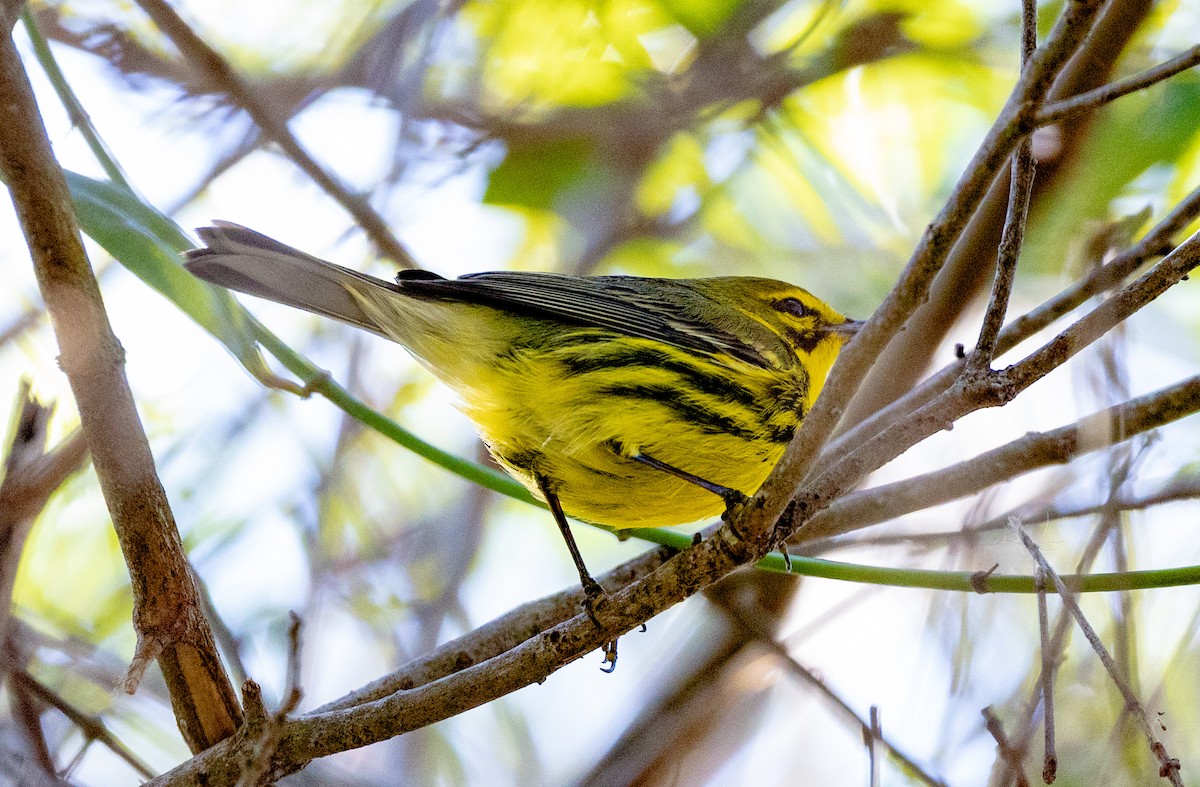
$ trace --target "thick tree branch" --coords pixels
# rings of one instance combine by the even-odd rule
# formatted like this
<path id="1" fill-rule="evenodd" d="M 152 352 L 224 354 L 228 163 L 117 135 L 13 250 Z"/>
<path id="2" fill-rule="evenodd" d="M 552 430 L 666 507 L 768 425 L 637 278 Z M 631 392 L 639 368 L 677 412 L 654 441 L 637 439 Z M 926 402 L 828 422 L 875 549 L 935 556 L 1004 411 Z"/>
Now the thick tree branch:
<path id="1" fill-rule="evenodd" d="M 59 360 L 74 393 L 95 470 L 130 572 L 134 595 L 134 622 L 142 654 L 157 649 L 184 737 L 196 751 L 232 733 L 241 717 L 237 702 L 223 671 L 208 627 L 198 607 L 196 588 L 125 377 L 123 351 L 110 326 L 93 272 L 85 255 L 65 180 L 53 156 L 27 76 L 11 36 L 0 37 L 0 166 L 32 255 L 39 286 L 61 350 Z"/>

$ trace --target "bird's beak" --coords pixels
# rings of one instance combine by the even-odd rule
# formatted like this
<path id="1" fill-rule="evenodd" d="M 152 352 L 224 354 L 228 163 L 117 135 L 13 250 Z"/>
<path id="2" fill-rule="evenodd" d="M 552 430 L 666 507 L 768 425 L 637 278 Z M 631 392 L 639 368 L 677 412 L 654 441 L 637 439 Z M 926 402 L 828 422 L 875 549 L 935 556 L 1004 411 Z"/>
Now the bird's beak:
<path id="1" fill-rule="evenodd" d="M 864 321 L 849 319 L 839 325 L 830 326 L 829 330 L 842 336 L 847 341 L 855 335 L 865 325 Z"/>

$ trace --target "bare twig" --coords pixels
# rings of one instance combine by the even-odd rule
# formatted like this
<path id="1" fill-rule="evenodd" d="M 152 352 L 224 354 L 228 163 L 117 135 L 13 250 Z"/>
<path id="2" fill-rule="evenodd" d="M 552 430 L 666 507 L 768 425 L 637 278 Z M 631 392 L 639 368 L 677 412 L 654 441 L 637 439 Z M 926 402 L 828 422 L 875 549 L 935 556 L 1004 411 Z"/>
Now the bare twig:
<path id="1" fill-rule="evenodd" d="M 74 393 L 95 469 L 129 569 L 134 593 L 134 624 L 140 640 L 168 643 L 160 661 L 185 738 L 196 751 L 234 732 L 241 715 L 198 604 L 188 564 L 123 370 L 123 353 L 107 318 L 98 287 L 82 245 L 65 179 L 55 160 L 14 40 L 0 36 L 0 165 L 33 258 L 38 283 L 61 349 L 59 360 Z"/>
<path id="2" fill-rule="evenodd" d="M 303 695 L 300 685 L 300 638 L 301 620 L 295 612 L 290 612 L 288 657 L 285 692 L 280 706 L 274 714 L 262 724 L 253 746 L 253 755 L 250 762 L 237 781 L 237 787 L 253 787 L 266 782 L 271 768 L 271 761 L 279 744 L 286 719 L 298 706 Z"/>
<path id="3" fill-rule="evenodd" d="M 1200 231 L 1179 245 L 1141 277 L 1120 290 L 1042 347 L 1008 369 L 1006 375 L 1012 383 L 1021 386 L 1045 374 L 1046 364 L 1060 365 L 1086 347 L 1171 287 L 1183 280 L 1200 262 Z"/>
<path id="4" fill-rule="evenodd" d="M 1171 239 L 1186 228 L 1200 213 L 1200 187 L 1186 197 L 1162 220 L 1135 244 L 1037 308 L 1009 323 L 1001 332 L 997 342 L 996 353 L 1001 354 L 1013 348 L 1082 304 L 1089 298 L 1118 285 L 1129 275 L 1151 258 L 1169 253 L 1175 247 Z M 961 359 L 945 367 L 887 407 L 873 414 L 837 438 L 822 454 L 822 465 L 827 466 L 840 460 L 853 447 L 892 424 L 899 422 L 944 392 L 960 377 L 965 360 Z"/>
<path id="5" fill-rule="evenodd" d="M 755 638 L 758 643 L 772 652 L 789 672 L 811 687 L 846 719 L 857 726 L 870 753 L 872 766 L 876 764 L 876 743 L 883 746 L 888 755 L 901 770 L 919 781 L 932 787 L 944 787 L 944 781 L 930 774 L 912 758 L 886 739 L 878 725 L 877 709 L 872 705 L 870 720 L 865 720 L 839 695 L 835 692 L 818 676 L 798 661 L 789 651 L 771 632 L 761 611 L 743 603 L 731 604 L 718 603 L 713 604 L 724 613 L 729 621 Z"/>
<path id="6" fill-rule="evenodd" d="M 1158 739 L 1144 709 L 1113 659 L 1075 601 L 1074 595 L 1060 576 L 1056 573 L 1028 533 L 1014 520 L 1010 525 L 1042 571 L 1052 580 L 1064 606 L 1070 613 L 1098 656 L 1124 701 L 1126 711 L 1132 714 L 1160 765 L 1160 776 L 1168 779 L 1177 787 L 1183 787 L 1179 774 L 1179 762 L 1169 756 L 1165 747 Z"/>
<path id="7" fill-rule="evenodd" d="M 1145 274 L 1119 291 L 1024 359 L 1005 369 L 982 378 L 960 378 L 959 383 L 884 431 L 858 445 L 832 466 L 823 466 L 820 477 L 806 482 L 804 490 L 796 498 L 789 532 L 793 532 L 839 495 L 870 472 L 895 458 L 909 447 L 937 432 L 952 426 L 956 420 L 975 410 L 1005 404 L 1034 382 L 1066 362 L 1117 325 L 1186 277 L 1200 262 L 1200 232 L 1181 244 Z"/>
<path id="8" fill-rule="evenodd" d="M 1057 768 L 1057 758 L 1055 740 L 1054 699 L 1053 687 L 1058 659 L 1058 654 L 1051 646 L 1045 582 L 1046 574 L 1040 568 L 1034 573 L 1038 590 L 1037 595 L 1039 619 L 1040 648 L 1042 657 L 1041 678 L 1041 687 L 1044 711 L 1044 740 L 1043 779 L 1046 784 L 1051 784 L 1056 780 Z"/>
<path id="9" fill-rule="evenodd" d="M 8 702 L 14 734 L 13 747 L 23 750 L 30 760 L 29 766 L 26 770 L 43 773 L 47 778 L 55 779 L 59 775 L 41 724 L 41 706 L 37 699 L 16 680 L 10 680 L 8 686 Z M 4 645 L 6 674 L 13 672 L 18 664 L 27 660 L 24 653 L 20 653 L 15 643 L 11 639 Z M 0 766 L 0 781 L 9 774 Z"/>
<path id="10" fill-rule="evenodd" d="M 1056 123 L 1102 106 L 1130 93 L 1144 89 L 1194 67 L 1200 63 L 1200 45 L 1196 45 L 1173 58 L 1139 73 L 1081 94 L 1045 105 L 1035 116 L 1035 123 L 1040 126 Z"/>
<path id="11" fill-rule="evenodd" d="M 277 144 L 292 161 L 350 214 L 382 253 L 398 265 L 405 268 L 419 267 L 411 255 L 389 229 L 386 220 L 361 197 L 353 194 L 342 183 L 315 160 L 291 133 L 285 120 L 277 117 L 223 57 L 197 34 L 165 0 L 137 0 L 140 6 L 196 70 L 217 89 L 227 93 L 238 106 L 246 111 L 267 137 Z"/>
<path id="12" fill-rule="evenodd" d="M 1102 517 L 1091 535 L 1074 567 L 1075 573 L 1074 577 L 1063 578 L 1074 586 L 1093 566 L 1111 530 L 1111 522 Z M 1021 751 L 1027 750 L 1034 733 L 1036 712 L 1041 700 L 1042 679 L 1040 675 L 1034 684 L 1031 696 L 1025 706 L 1024 721 L 1016 736 L 1014 746 Z M 1055 665 L 1059 663 L 1065 650 L 1070 628 L 1071 616 L 1066 606 L 1061 606 L 1053 628 L 1053 634 L 1049 646 L 1045 648 L 1045 652 L 1053 656 Z M 1119 491 L 1120 483 L 1110 487 L 1110 498 Z M 1007 782 L 1007 772 L 1000 779 L 1001 785 Z M 1005 525 L 1011 529 L 1011 522 L 1020 520 L 1010 518 Z"/>
<path id="13" fill-rule="evenodd" d="M 38 681 L 25 670 L 14 670 L 10 676 L 11 680 L 42 702 L 60 712 L 80 730 L 85 739 L 99 741 L 138 773 L 148 779 L 154 777 L 155 772 L 119 739 L 114 733 L 110 731 L 101 719 L 84 713 Z"/>
<path id="14" fill-rule="evenodd" d="M 1031 137 L 1026 137 L 1018 144 L 1012 160 L 1007 210 L 997 254 L 996 272 L 988 305 L 984 317 L 975 350 L 968 359 L 964 374 L 976 376 L 990 370 L 995 352 L 998 335 L 1004 323 L 1025 232 L 1029 207 L 1032 195 L 1035 170 Z M 1028 69 L 1036 47 L 1036 0 L 1022 0 L 1021 71 Z"/>
<path id="15" fill-rule="evenodd" d="M 22 380 L 17 399 L 18 414 L 6 462 L 4 478 L 0 485 L 0 644 L 7 641 L 11 634 L 8 626 L 17 571 L 25 540 L 35 519 L 51 496 L 69 477 L 83 468 L 87 460 L 87 446 L 81 432 L 74 432 L 48 453 L 45 448 L 46 434 L 52 407 L 39 404 L 31 397 L 28 381 Z"/>
<path id="16" fill-rule="evenodd" d="M 19 386 L 13 432 L 0 488 L 0 677 L 10 676 L 27 662 L 28 654 L 19 644 L 12 618 L 12 596 L 19 564 L 30 529 L 53 493 L 86 464 L 87 448 L 81 432 L 75 431 L 50 453 L 46 451 L 47 430 L 53 407 L 40 404 L 30 394 L 29 382 L 23 379 Z M 10 683 L 9 701 L 15 726 L 27 752 L 48 778 L 56 776 L 55 767 L 40 724 L 40 710 L 30 693 L 13 678 Z"/>
<path id="17" fill-rule="evenodd" d="M 832 549 L 849 546 L 886 546 L 900 544 L 923 548 L 931 548 L 963 542 L 973 542 L 988 534 L 1008 529 L 1007 520 L 1016 515 L 1030 527 L 1039 526 L 1061 520 L 1088 516 L 1109 508 L 1125 512 L 1143 511 L 1160 505 L 1200 498 L 1200 476 L 1185 473 L 1161 484 L 1157 489 L 1140 495 L 1121 495 L 1110 501 L 1076 505 L 1055 505 L 1048 503 L 1041 505 L 1022 504 L 984 521 L 958 529 L 921 532 L 902 532 L 880 533 L 854 539 L 844 540 L 833 536 L 805 541 L 801 553 L 810 556 L 822 554 Z"/>
<path id="18" fill-rule="evenodd" d="M 1032 193 L 1035 166 L 1031 140 L 1027 137 L 1018 146 L 1013 159 L 1008 208 L 997 256 L 997 269 L 991 295 L 975 350 L 970 356 L 965 370 L 966 374 L 980 374 L 990 368 L 996 349 L 998 337 L 1005 318 L 1009 299 L 1014 282 Z"/>
<path id="19" fill-rule="evenodd" d="M 1001 722 L 990 706 L 984 708 L 981 712 L 985 720 L 986 729 L 996 742 L 1000 759 L 1008 765 L 1010 773 L 1015 774 L 1018 787 L 1029 787 L 1029 781 L 1024 771 L 1023 764 L 1023 751 L 1019 748 L 1014 748 L 1005 734 Z M 1001 784 L 1007 784 L 1003 780 Z"/>
<path id="20" fill-rule="evenodd" d="M 1041 433 L 1030 433 L 1009 443 L 952 466 L 904 480 L 845 495 L 812 518 L 797 535 L 803 542 L 841 534 L 966 496 L 1026 472 L 1055 464 L 1063 464 L 1084 453 L 1097 450 L 1200 410 L 1200 379 L 1198 375 L 1165 389 L 1095 413 L 1067 426 Z M 1108 427 L 1115 422 L 1121 423 L 1123 432 L 1115 433 Z"/>
<path id="21" fill-rule="evenodd" d="M 1173 248 L 1172 238 L 1188 226 L 1200 213 L 1200 188 L 1196 188 L 1175 206 L 1169 214 L 1130 248 L 1119 253 L 1111 260 L 1093 269 L 1088 275 L 1045 303 L 1007 325 L 999 338 L 998 352 L 1005 352 L 1076 308 L 1089 298 L 1117 285 L 1152 257 L 1169 253 Z"/>
<path id="22" fill-rule="evenodd" d="M 870 725 L 866 743 L 869 760 L 869 784 L 873 787 L 879 787 L 881 780 L 881 768 L 878 759 L 877 749 L 883 738 L 878 706 L 872 705 L 869 710 Z"/>

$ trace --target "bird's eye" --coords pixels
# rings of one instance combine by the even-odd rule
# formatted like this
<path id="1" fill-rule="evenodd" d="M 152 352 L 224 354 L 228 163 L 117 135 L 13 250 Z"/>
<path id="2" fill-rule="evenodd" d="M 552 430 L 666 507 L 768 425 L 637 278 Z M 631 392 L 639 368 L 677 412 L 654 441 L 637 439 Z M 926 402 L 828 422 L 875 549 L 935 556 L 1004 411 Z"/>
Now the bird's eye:
<path id="1" fill-rule="evenodd" d="M 815 315 L 815 311 L 795 297 L 789 297 L 776 301 L 773 305 L 776 310 L 788 314 L 798 317 L 809 317 Z"/>

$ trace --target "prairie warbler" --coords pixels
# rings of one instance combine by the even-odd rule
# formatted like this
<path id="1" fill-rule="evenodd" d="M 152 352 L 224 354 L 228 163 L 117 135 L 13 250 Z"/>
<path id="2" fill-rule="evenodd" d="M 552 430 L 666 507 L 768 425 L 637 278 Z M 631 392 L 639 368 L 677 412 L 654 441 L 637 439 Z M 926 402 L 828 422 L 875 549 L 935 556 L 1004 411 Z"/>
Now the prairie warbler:
<path id="1" fill-rule="evenodd" d="M 425 271 L 403 271 L 390 283 L 325 262 L 243 227 L 220 222 L 198 231 L 207 247 L 188 251 L 186 266 L 193 274 L 220 285 L 342 321 L 400 343 L 455 392 L 498 463 L 548 504 L 567 542 L 589 598 L 603 592 L 587 573 L 563 514 L 617 529 L 684 524 L 721 513 L 728 503 L 755 491 L 771 470 L 817 396 L 840 349 L 859 326 L 801 288 L 768 278 L 732 277 L 680 280 L 618 276 L 581 277 L 547 273 L 490 272 L 449 280 Z"/>

